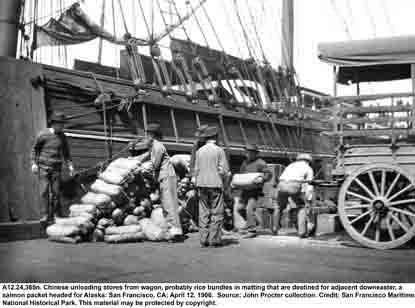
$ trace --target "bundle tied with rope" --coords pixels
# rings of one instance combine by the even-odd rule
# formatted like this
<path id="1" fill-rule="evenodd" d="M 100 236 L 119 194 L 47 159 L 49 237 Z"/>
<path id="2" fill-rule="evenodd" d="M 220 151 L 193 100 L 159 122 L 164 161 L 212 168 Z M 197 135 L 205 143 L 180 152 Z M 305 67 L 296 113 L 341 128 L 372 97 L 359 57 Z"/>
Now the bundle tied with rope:
<path id="1" fill-rule="evenodd" d="M 77 243 L 83 241 L 103 241 L 110 243 L 136 242 L 145 240 L 156 241 L 165 240 L 168 227 L 165 217 L 166 213 L 161 205 L 159 188 L 154 176 L 154 170 L 151 161 L 142 163 L 140 156 L 126 158 L 122 157 L 112 160 L 105 169 L 97 173 L 97 178 L 90 186 L 88 191 L 82 197 L 79 203 L 73 204 L 69 207 L 70 212 L 68 218 L 60 218 L 52 225 L 47 228 L 47 234 L 50 240 L 67 243 Z M 196 231 L 197 210 L 193 208 L 189 210 L 187 206 L 188 199 L 194 199 L 195 189 L 187 178 L 190 160 L 190 155 L 178 155 L 171 158 L 172 163 L 176 170 L 185 170 L 178 184 L 178 198 L 180 205 L 180 219 L 185 232 Z"/>

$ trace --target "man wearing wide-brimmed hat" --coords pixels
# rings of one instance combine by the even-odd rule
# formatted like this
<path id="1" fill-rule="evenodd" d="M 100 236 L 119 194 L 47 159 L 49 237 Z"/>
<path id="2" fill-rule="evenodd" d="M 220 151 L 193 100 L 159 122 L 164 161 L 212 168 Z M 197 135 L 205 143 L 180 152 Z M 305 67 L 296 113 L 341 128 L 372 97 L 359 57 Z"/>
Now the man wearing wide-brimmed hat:
<path id="1" fill-rule="evenodd" d="M 289 197 L 299 208 L 297 221 L 298 225 L 298 235 L 301 237 L 306 237 L 309 230 L 307 230 L 307 221 L 311 222 L 312 220 L 309 213 L 309 207 L 311 203 L 313 195 L 313 186 L 309 184 L 313 179 L 313 170 L 310 165 L 312 161 L 312 156 L 306 153 L 302 153 L 297 156 L 296 161 L 287 166 L 281 174 L 277 188 L 274 193 L 273 197 L 274 211 L 273 222 L 274 228 L 273 233 L 277 234 L 280 226 L 281 212 L 286 208 Z"/>
<path id="2" fill-rule="evenodd" d="M 52 223 L 55 215 L 62 216 L 63 214 L 61 206 L 60 193 L 61 175 L 63 163 L 67 164 L 71 176 L 74 171 L 68 143 L 65 135 L 63 131 L 65 118 L 64 114 L 56 112 L 50 117 L 51 127 L 41 131 L 37 137 L 33 146 L 31 156 L 32 168 L 32 172 L 38 175 L 42 202 L 40 211 L 42 220 Z"/>
<path id="3" fill-rule="evenodd" d="M 218 131 L 216 127 L 207 127 L 202 135 L 206 140 L 206 144 L 196 152 L 196 156 L 194 172 L 195 184 L 198 190 L 199 204 L 199 223 L 200 243 L 202 247 L 217 247 L 222 245 L 222 230 L 224 219 L 224 206 L 223 191 L 224 183 L 229 172 L 229 168 L 227 159 L 224 150 L 216 144 L 218 135 Z"/>
<path id="4" fill-rule="evenodd" d="M 240 173 L 263 173 L 264 177 L 258 178 L 258 182 L 256 187 L 251 189 L 245 189 L 240 192 L 240 197 L 236 203 L 236 209 L 242 217 L 242 210 L 246 210 L 246 224 L 239 230 L 244 233 L 247 232 L 249 236 L 256 236 L 256 210 L 259 197 L 263 196 L 263 184 L 267 181 L 271 179 L 272 175 L 271 171 L 267 167 L 266 161 L 258 157 L 259 150 L 257 146 L 252 144 L 247 144 L 245 147 L 246 158 L 243 162 L 240 168 Z"/>
<path id="5" fill-rule="evenodd" d="M 173 166 L 170 161 L 170 157 L 165 147 L 161 141 L 162 137 L 161 126 L 157 123 L 149 123 L 146 129 L 147 136 L 146 140 L 148 151 L 148 155 L 143 156 L 142 161 L 149 160 L 151 161 L 155 171 L 156 179 L 159 181 L 161 204 L 167 214 L 166 217 L 168 227 L 167 239 L 171 241 L 177 241 L 182 240 L 183 233 L 182 230 L 179 217 L 179 209 L 177 195 L 177 177 Z"/>

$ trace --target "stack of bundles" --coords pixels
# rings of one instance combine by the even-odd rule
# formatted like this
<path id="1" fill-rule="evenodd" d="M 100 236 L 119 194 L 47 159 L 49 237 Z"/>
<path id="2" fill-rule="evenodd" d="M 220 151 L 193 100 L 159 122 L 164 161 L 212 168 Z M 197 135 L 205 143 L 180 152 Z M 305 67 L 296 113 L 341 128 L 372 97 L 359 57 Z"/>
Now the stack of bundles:
<path id="1" fill-rule="evenodd" d="M 121 243 L 142 241 L 146 239 L 154 241 L 160 241 L 166 238 L 167 225 L 163 211 L 160 204 L 160 193 L 157 187 L 151 162 L 140 164 L 139 160 L 120 158 L 111 162 L 90 187 L 90 191 L 81 198 L 80 204 L 74 204 L 70 206 L 70 218 L 61 219 L 54 225 L 48 228 L 49 239 L 64 242 L 76 243 L 80 241 L 104 241 L 108 243 Z"/>
<path id="2" fill-rule="evenodd" d="M 95 219 L 94 215 L 86 211 L 79 214 L 80 215 L 75 217 L 61 218 L 57 218 L 54 224 L 48 227 L 46 230 L 49 240 L 54 241 L 66 243 L 77 243 L 84 240 L 89 240 L 90 236 L 93 231 L 95 227 Z M 79 211 L 80 205 L 75 205 Z"/>
<path id="3" fill-rule="evenodd" d="M 180 179 L 178 182 L 178 186 L 177 189 L 179 205 L 179 211 L 180 219 L 184 233 L 197 231 L 198 211 L 198 205 L 195 198 L 196 192 L 194 184 L 190 181 L 188 176 L 190 171 L 190 164 L 191 156 L 186 154 L 178 154 L 173 156 L 172 156 L 170 160 L 175 169 L 176 173 Z"/>
<path id="4" fill-rule="evenodd" d="M 232 188 L 241 189 L 253 189 L 261 187 L 264 176 L 264 175 L 265 174 L 257 172 L 259 173 L 250 173 L 238 174 L 234 174 L 232 179 L 231 186 Z"/>
<path id="5" fill-rule="evenodd" d="M 176 174 L 179 178 L 182 178 L 189 174 L 190 169 L 190 165 L 191 155 L 185 154 L 176 154 L 170 158 L 170 162 L 171 162 L 175 170 Z"/>

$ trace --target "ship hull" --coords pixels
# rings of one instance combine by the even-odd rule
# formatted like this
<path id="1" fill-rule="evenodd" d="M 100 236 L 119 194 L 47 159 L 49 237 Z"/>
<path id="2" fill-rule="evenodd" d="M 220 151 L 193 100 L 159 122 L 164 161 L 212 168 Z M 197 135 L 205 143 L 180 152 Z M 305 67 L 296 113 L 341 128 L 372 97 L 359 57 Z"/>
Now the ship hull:
<path id="1" fill-rule="evenodd" d="M 141 95 L 137 95 L 137 89 L 131 81 L 22 61 L 0 56 L 0 102 L 3 118 L 1 140 L 3 146 L 0 187 L 2 194 L 0 217 L 0 223 L 12 220 L 26 221 L 39 219 L 39 190 L 36 177 L 31 174 L 29 153 L 35 137 L 39 130 L 46 127 L 50 113 L 62 110 L 69 118 L 66 127 L 75 166 L 87 177 L 95 174 L 108 158 L 128 155 L 127 146 L 130 141 L 142 138 L 147 123 L 155 121 L 161 124 L 165 143 L 170 154 L 190 153 L 196 128 L 202 123 L 219 127 L 221 141 L 228 153 L 233 171 L 237 169 L 243 158 L 243 149 L 246 142 L 258 145 L 260 149 L 260 155 L 270 163 L 288 163 L 299 152 L 309 152 L 322 162 L 329 162 L 333 156 L 333 149 L 328 139 L 320 134 L 326 128 L 316 121 L 294 120 L 279 117 L 274 114 L 270 117 L 261 112 L 244 112 L 211 106 L 205 101 L 194 103 L 176 91 L 167 97 L 155 87 L 148 86 L 141 89 Z M 110 104 L 112 112 L 106 114 L 105 124 L 101 104 L 94 105 L 94 100 L 101 91 L 112 94 L 115 99 Z"/>

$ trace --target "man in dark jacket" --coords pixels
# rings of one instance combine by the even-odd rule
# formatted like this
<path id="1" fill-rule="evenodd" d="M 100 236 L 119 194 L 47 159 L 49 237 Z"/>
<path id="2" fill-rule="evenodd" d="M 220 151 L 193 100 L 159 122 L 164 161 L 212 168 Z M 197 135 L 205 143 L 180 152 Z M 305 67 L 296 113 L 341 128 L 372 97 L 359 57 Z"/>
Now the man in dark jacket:
<path id="1" fill-rule="evenodd" d="M 229 171 L 229 165 L 224 150 L 216 144 L 218 135 L 217 127 L 207 127 L 203 135 L 206 139 L 206 144 L 199 149 L 196 153 L 195 168 L 194 167 L 195 184 L 198 190 L 199 198 L 199 224 L 200 242 L 202 247 L 216 247 L 222 245 L 222 230 L 224 218 L 224 212 L 223 189 L 224 181 L 228 175 Z"/>
<path id="2" fill-rule="evenodd" d="M 265 175 L 260 179 L 258 180 L 257 187 L 251 189 L 241 190 L 239 202 L 236 203 L 236 210 L 242 215 L 241 211 L 246 210 L 246 225 L 240 229 L 241 232 L 248 232 L 249 236 L 254 236 L 256 233 L 256 209 L 258 205 L 258 201 L 259 197 L 263 196 L 263 185 L 266 181 L 271 180 L 272 174 L 268 168 L 266 162 L 262 159 L 258 157 L 259 150 L 256 145 L 249 144 L 245 147 L 246 153 L 246 160 L 242 164 L 240 168 L 240 173 L 262 173 Z"/>
<path id="3" fill-rule="evenodd" d="M 58 216 L 63 216 L 61 205 L 60 194 L 61 176 L 63 163 L 66 163 L 69 169 L 70 175 L 73 175 L 74 169 L 72 162 L 68 143 L 65 135 L 63 131 L 65 116 L 61 113 L 54 113 L 51 118 L 51 127 L 41 131 L 37 137 L 33 146 L 31 156 L 32 168 L 32 172 L 38 175 L 39 179 L 41 198 L 42 201 L 40 210 L 41 214 L 41 220 L 53 223 L 55 214 Z"/>

